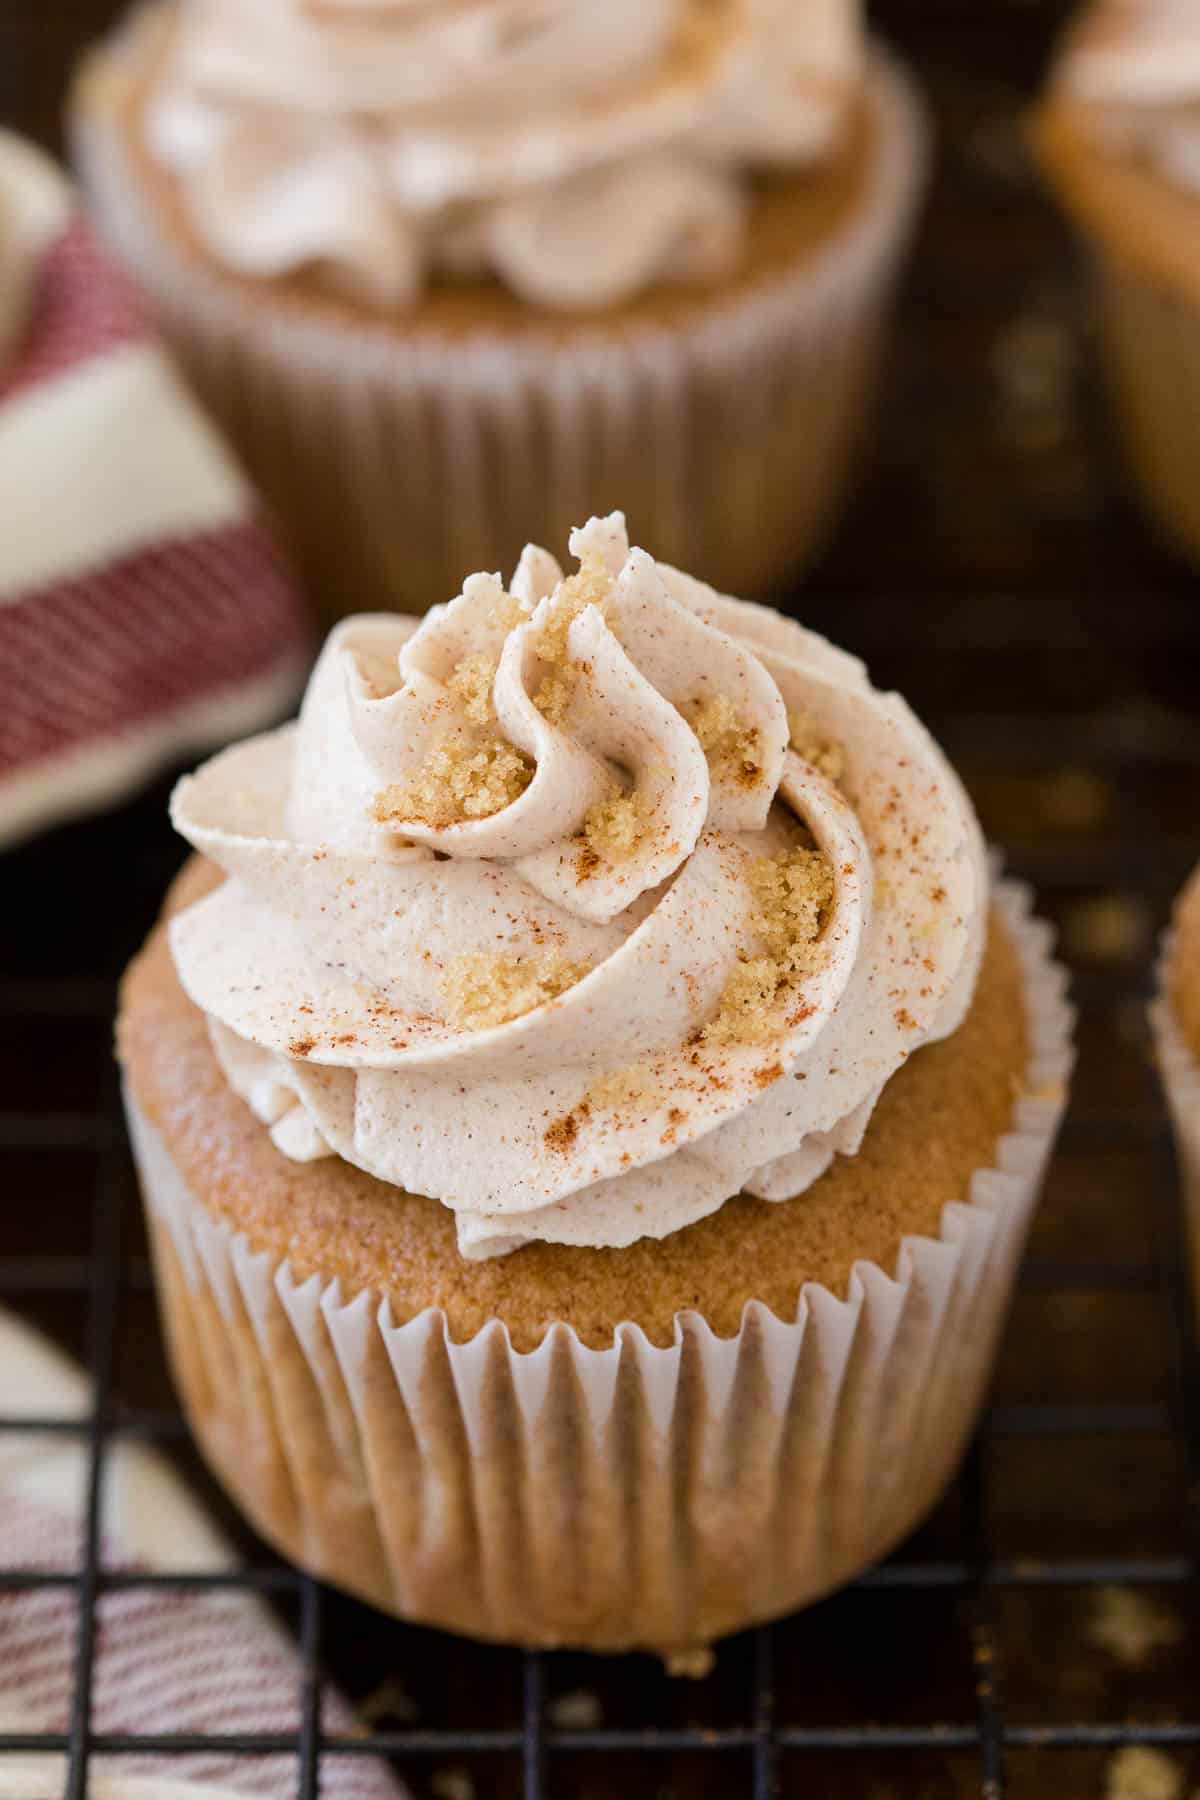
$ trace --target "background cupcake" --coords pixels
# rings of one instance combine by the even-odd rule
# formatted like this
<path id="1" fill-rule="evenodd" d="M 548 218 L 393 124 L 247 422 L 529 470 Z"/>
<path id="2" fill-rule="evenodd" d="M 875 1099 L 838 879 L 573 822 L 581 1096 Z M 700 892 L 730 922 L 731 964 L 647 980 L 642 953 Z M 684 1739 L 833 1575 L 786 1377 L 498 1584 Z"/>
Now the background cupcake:
<path id="1" fill-rule="evenodd" d="M 307 1565 L 404 1615 L 507 1641 L 683 1653 L 833 1588 L 911 1529 L 952 1471 L 978 1406 L 1043 1167 L 1062 1109 L 1070 1049 L 1060 981 L 1019 891 L 992 891 L 977 821 L 949 765 L 902 701 L 872 688 L 859 662 L 767 610 L 731 600 L 628 546 L 620 515 L 573 534 L 578 573 L 528 550 L 509 589 L 483 575 L 421 626 L 389 615 L 347 621 L 315 670 L 299 724 L 227 751 L 176 790 L 177 825 L 229 878 L 194 863 L 126 983 L 120 1040 L 174 1371 L 205 1453 L 261 1531 Z"/>
<path id="2" fill-rule="evenodd" d="M 634 508 L 649 541 L 717 583 L 757 590 L 792 568 L 812 549 L 838 501 L 868 401 L 881 321 L 923 179 L 925 128 L 909 85 L 893 64 L 867 47 L 854 0 L 629 0 L 604 8 L 578 0 L 515 0 L 319 9 L 299 0 L 165 0 L 142 11 L 88 62 L 75 96 L 76 146 L 100 218 L 166 319 L 195 380 L 283 516 L 329 611 L 447 599 L 466 568 L 510 566 L 526 539 L 559 543 L 579 517 L 618 501 Z"/>
<path id="3" fill-rule="evenodd" d="M 1200 553 L 1200 11 L 1177 0 L 1101 0 L 1086 9 L 1064 43 L 1050 87 L 1035 122 L 1034 143 L 1042 167 L 1095 257 L 1101 348 L 1126 457 L 1147 506 L 1172 539 L 1193 558 Z"/>
<path id="4" fill-rule="evenodd" d="M 1160 991 L 1151 1012 L 1159 1064 L 1172 1115 L 1188 1207 L 1193 1269 L 1197 1293 L 1200 1297 L 1200 871 L 1196 871 L 1180 895 L 1175 908 L 1173 928 L 1166 941 L 1160 965 Z"/>

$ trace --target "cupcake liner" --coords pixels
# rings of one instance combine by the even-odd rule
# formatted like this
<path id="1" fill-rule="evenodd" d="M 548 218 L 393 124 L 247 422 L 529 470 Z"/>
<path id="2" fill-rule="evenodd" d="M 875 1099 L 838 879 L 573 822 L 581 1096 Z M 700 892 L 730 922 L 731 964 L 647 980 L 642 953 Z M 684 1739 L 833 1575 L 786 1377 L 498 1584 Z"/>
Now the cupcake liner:
<path id="1" fill-rule="evenodd" d="M 1156 973 L 1157 994 L 1149 1013 L 1157 1062 L 1168 1104 L 1179 1160 L 1197 1306 L 1200 1310 L 1200 1064 L 1175 1018 L 1168 992 L 1169 972 L 1174 949 L 1174 933 L 1166 933 Z"/>
<path id="2" fill-rule="evenodd" d="M 311 583 L 331 617 L 369 607 L 420 607 L 456 594 L 465 571 L 511 566 L 526 540 L 558 545 L 583 518 L 621 505 L 654 553 L 739 592 L 762 589 L 810 554 L 841 495 L 870 397 L 885 309 L 924 183 L 928 134 L 919 100 L 906 76 L 881 50 L 873 54 L 869 86 L 873 139 L 863 192 L 848 222 L 789 270 L 691 309 L 677 322 L 560 320 L 520 334 L 482 326 L 454 337 L 328 319 L 224 277 L 165 231 L 130 150 L 125 119 L 133 49 L 120 39 L 94 56 L 76 94 L 75 139 L 84 179 L 105 229 L 152 299 L 190 374 L 289 530 Z"/>
<path id="3" fill-rule="evenodd" d="M 655 1348 L 636 1324 L 620 1323 L 609 1349 L 588 1348 L 560 1321 L 534 1352 L 516 1353 L 499 1320 L 455 1344 L 439 1308 L 397 1324 L 386 1300 L 293 1275 L 210 1216 L 184 1185 L 156 1131 L 129 1101 L 172 1364 L 191 1423 L 210 1463 L 262 1533 L 296 1561 L 392 1612 L 475 1636 L 534 1645 L 654 1649 L 684 1668 L 711 1639 L 807 1603 L 845 1580 L 903 1538 L 931 1505 L 956 1466 L 981 1398 L 1038 1187 L 1064 1105 L 1072 1020 L 1046 926 L 1030 919 L 1027 892 L 1003 883 L 996 899 L 1023 966 L 1031 1049 L 1025 1088 L 993 1166 L 976 1172 L 967 1196 L 944 1207 L 939 1238 L 907 1237 L 893 1276 L 867 1261 L 855 1265 L 845 1300 L 808 1283 L 790 1322 L 751 1302 L 736 1336 L 720 1340 L 696 1312 L 678 1316 L 672 1345 Z"/>
<path id="4" fill-rule="evenodd" d="M 1100 345 L 1126 465 L 1147 509 L 1167 536 L 1191 559 L 1200 560 L 1200 310 L 1200 302 L 1163 284 L 1133 265 L 1100 252 L 1095 258 Z"/>

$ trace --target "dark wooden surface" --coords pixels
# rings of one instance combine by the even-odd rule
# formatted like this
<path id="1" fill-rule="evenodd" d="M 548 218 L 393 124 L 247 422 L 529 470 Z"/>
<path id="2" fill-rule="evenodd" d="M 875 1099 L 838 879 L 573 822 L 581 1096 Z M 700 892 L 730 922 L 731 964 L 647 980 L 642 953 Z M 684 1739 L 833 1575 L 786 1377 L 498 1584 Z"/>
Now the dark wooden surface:
<path id="1" fill-rule="evenodd" d="M 934 193 L 905 294 L 881 426 L 857 497 L 821 564 L 787 605 L 869 660 L 877 680 L 900 685 L 961 762 L 992 837 L 1007 844 L 1062 929 L 1083 1012 L 1081 1061 L 1069 1135 L 1053 1172 L 997 1376 L 994 1414 L 969 1482 L 957 1486 L 903 1557 L 940 1566 L 985 1551 L 1019 1576 L 986 1599 L 982 1629 L 1018 1739 L 1005 1753 L 1006 1790 L 1019 1800 L 1104 1793 L 1108 1750 L 1031 1744 L 1021 1728 L 1135 1721 L 1144 1728 L 1198 1720 L 1200 1665 L 1194 1587 L 1164 1583 L 1146 1591 L 1179 1640 L 1125 1667 L 1092 1639 L 1093 1588 L 1037 1578 L 1054 1559 L 1145 1559 L 1162 1571 L 1195 1553 L 1169 1291 L 1177 1242 L 1151 1202 L 1161 1123 L 1142 1022 L 1150 954 L 1171 893 L 1199 852 L 1200 606 L 1196 576 L 1155 540 L 1125 496 L 1093 381 L 1085 294 L 1069 241 L 1024 157 L 1019 123 L 1066 7 L 1054 0 L 886 0 L 877 17 L 928 83 L 942 140 Z M 99 1103 L 107 1058 L 106 986 L 147 925 L 178 852 L 162 820 L 163 786 L 114 817 L 56 833 L 8 859 L 2 871 L 14 932 L 0 934 L 0 1106 L 8 1116 L 89 1115 Z M 968 1726 L 978 1717 L 969 1629 L 980 1622 L 978 1598 L 938 1588 L 853 1589 L 778 1631 L 776 1718 L 790 1724 Z M 427 1727 L 520 1722 L 519 1661 L 395 1625 L 331 1596 L 325 1604 L 324 1659 L 357 1695 L 395 1675 Z M 0 1140 L 0 1275 L 22 1255 L 89 1258 L 93 1147 L 43 1141 L 27 1125 Z M 71 56 L 115 10 L 111 0 L 11 0 L 0 15 L 0 117 L 53 144 Z M 670 1686 L 645 1664 L 549 1659 L 550 1694 L 586 1688 L 607 1725 L 743 1723 L 752 1705 L 750 1653 L 735 1641 L 708 1682 Z M 784 1794 L 931 1799 L 984 1792 L 975 1748 L 783 1753 Z M 554 1796 L 747 1794 L 749 1763 L 721 1756 L 561 1757 L 551 1765 Z M 124 1169 L 126 1276 L 119 1316 L 115 1385 L 123 1404 L 169 1409 L 131 1173 Z M 18 1303 L 82 1355 L 89 1341 L 86 1296 L 49 1291 Z M 520 1758 L 453 1761 L 473 1772 L 478 1797 L 521 1792 Z M 67 1030 L 44 1012 L 45 998 L 76 976 L 86 983 Z M 1188 1791 L 1200 1778 L 1196 1744 L 1171 1749 Z M 412 1769 L 417 1791 L 435 1793 L 447 1767 L 436 1759 Z"/>

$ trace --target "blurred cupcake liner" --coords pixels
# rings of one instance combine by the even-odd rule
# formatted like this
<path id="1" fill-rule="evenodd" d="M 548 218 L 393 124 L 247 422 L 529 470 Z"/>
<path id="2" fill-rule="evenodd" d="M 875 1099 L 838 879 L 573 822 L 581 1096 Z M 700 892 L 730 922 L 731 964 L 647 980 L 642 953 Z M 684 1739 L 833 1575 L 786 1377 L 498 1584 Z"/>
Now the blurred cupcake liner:
<path id="1" fill-rule="evenodd" d="M 1100 348 L 1125 463 L 1148 511 L 1171 541 L 1192 559 L 1200 558 L 1200 302 L 1161 283 L 1124 260 L 1097 253 L 1095 258 Z"/>
<path id="2" fill-rule="evenodd" d="M 1168 1103 L 1180 1166 L 1196 1301 L 1200 1309 L 1200 1064 L 1176 1019 L 1169 995 L 1169 979 L 1175 945 L 1174 933 L 1165 934 L 1157 972 L 1157 995 L 1149 1011 L 1157 1063 Z"/>
<path id="3" fill-rule="evenodd" d="M 508 567 L 526 541 L 561 542 L 577 519 L 623 505 L 639 540 L 720 586 L 758 592 L 812 553 L 842 495 L 873 393 L 882 325 L 925 180 L 929 139 L 921 104 L 907 76 L 880 50 L 872 56 L 869 86 L 873 141 L 863 191 L 844 226 L 794 264 L 731 296 L 698 301 L 681 322 L 558 321 L 552 329 L 437 337 L 428 329 L 406 337 L 399 322 L 355 327 L 283 306 L 268 287 L 253 295 L 171 241 L 147 200 L 122 127 L 128 100 L 121 38 L 93 57 L 76 96 L 75 137 L 81 169 L 104 227 L 149 294 L 193 379 L 290 531 L 311 583 L 330 617 L 367 607 L 423 606 L 455 595 L 464 569 Z"/>
<path id="4" fill-rule="evenodd" d="M 391 1612 L 475 1636 L 529 1644 L 654 1649 L 682 1667 L 714 1638 L 816 1599 L 885 1553 L 921 1520 L 955 1469 L 981 1401 L 1040 1181 L 1061 1118 L 1072 1055 L 1064 973 L 1050 960 L 1050 929 L 1029 917 L 1029 894 L 1003 883 L 996 899 L 1022 964 L 1031 1042 L 1026 1085 L 992 1167 L 977 1171 L 966 1196 L 945 1205 L 939 1238 L 906 1238 L 893 1277 L 867 1261 L 855 1266 L 846 1299 L 807 1284 L 791 1323 L 752 1302 L 734 1339 L 718 1339 L 695 1312 L 679 1316 L 673 1346 L 654 1348 L 636 1324 L 619 1324 L 610 1349 L 588 1348 L 560 1321 L 533 1353 L 515 1353 L 499 1320 L 465 1343 L 452 1343 L 439 1308 L 397 1325 L 386 1301 L 292 1274 L 216 1221 L 186 1189 L 157 1133 L 129 1102 L 174 1373 L 195 1432 L 211 1464 L 263 1535 L 296 1561 Z"/>

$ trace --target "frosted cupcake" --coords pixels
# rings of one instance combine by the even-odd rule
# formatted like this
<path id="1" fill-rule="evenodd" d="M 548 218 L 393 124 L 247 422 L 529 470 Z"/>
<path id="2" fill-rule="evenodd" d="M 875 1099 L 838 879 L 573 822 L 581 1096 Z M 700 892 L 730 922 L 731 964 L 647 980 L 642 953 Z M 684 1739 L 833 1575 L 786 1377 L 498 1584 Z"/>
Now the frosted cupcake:
<path id="1" fill-rule="evenodd" d="M 1172 1115 L 1187 1207 L 1196 1295 L 1200 1304 L 1200 870 L 1195 871 L 1176 902 L 1172 930 L 1167 938 L 1159 972 L 1159 993 L 1151 1014 L 1160 1071 Z"/>
<path id="2" fill-rule="evenodd" d="M 1190 556 L 1200 558 L 1200 183 L 1200 13 L 1190 0 L 1100 0 L 1086 9 L 1065 40 L 1050 88 L 1035 121 L 1034 142 L 1040 163 L 1094 256 L 1099 307 L 1100 344 L 1127 462 L 1149 510 L 1169 536 Z"/>
<path id="3" fill-rule="evenodd" d="M 210 1461 L 262 1532 L 301 1562 L 396 1612 L 484 1637 L 680 1654 L 822 1594 L 895 1544 L 930 1505 L 955 1465 L 981 1396 L 1035 1195 L 1061 1111 L 1070 1050 L 1061 981 L 1019 890 L 992 886 L 976 819 L 944 757 L 899 697 L 876 692 L 859 662 L 772 611 L 728 598 L 628 544 L 619 513 L 572 534 L 575 573 L 527 548 L 509 586 L 480 574 L 422 623 L 385 615 L 348 620 L 328 640 L 297 724 L 226 751 L 177 788 L 173 817 L 199 853 L 125 984 L 120 1039 L 165 1320 L 183 1401 Z"/>
<path id="4" fill-rule="evenodd" d="M 468 568 L 510 566 L 526 539 L 556 543 L 596 505 L 633 504 L 651 542 L 712 580 L 760 589 L 794 568 L 812 550 L 838 502 L 869 399 L 880 327 L 923 181 L 926 131 L 907 79 L 867 42 L 852 0 L 486 0 L 376 0 L 369 6 L 299 0 L 157 0 L 90 57 L 77 88 L 73 117 L 79 159 L 100 219 L 156 303 L 196 381 L 290 529 L 328 611 L 448 600 Z"/>

